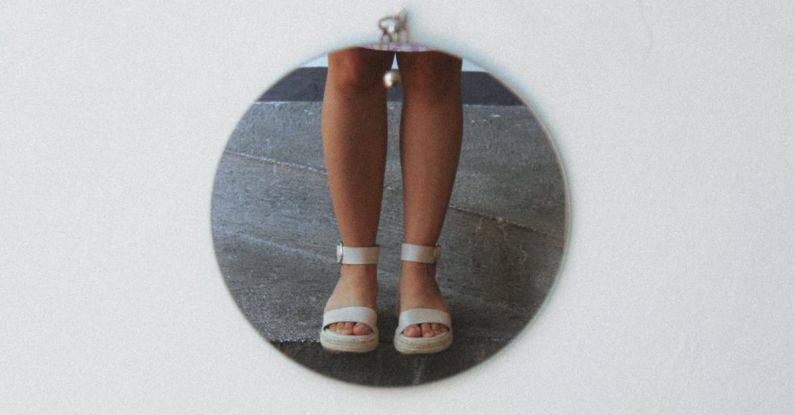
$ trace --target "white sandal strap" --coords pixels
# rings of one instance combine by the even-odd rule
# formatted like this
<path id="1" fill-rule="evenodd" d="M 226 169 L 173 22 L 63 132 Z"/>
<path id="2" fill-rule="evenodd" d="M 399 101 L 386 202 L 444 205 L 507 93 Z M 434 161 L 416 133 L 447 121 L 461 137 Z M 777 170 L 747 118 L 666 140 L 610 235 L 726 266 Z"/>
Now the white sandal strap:
<path id="1" fill-rule="evenodd" d="M 445 325 L 448 329 L 452 329 L 450 314 L 441 310 L 421 308 L 416 308 L 403 311 L 400 315 L 397 329 L 397 333 L 402 333 L 403 330 L 410 325 L 426 323 L 437 323 Z"/>
<path id="2" fill-rule="evenodd" d="M 377 313 L 372 308 L 359 306 L 351 306 L 330 310 L 324 313 L 322 327 L 324 328 L 331 324 L 341 322 L 358 322 L 366 324 L 375 332 L 377 328 L 376 324 L 377 318 Z"/>
<path id="3" fill-rule="evenodd" d="M 407 243 L 403 243 L 401 247 L 401 260 L 424 263 L 434 264 L 441 253 L 441 246 L 438 245 L 434 246 L 426 246 Z"/>
<path id="4" fill-rule="evenodd" d="M 379 259 L 380 247 L 381 246 L 377 245 L 370 247 L 346 247 L 340 242 L 337 246 L 337 262 L 344 264 L 377 264 Z"/>

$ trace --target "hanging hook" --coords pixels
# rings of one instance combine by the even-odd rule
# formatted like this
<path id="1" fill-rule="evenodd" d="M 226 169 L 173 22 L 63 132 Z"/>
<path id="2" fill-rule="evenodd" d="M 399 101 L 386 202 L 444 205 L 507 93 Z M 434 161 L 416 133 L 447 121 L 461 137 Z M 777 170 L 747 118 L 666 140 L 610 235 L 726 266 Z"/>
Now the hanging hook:
<path id="1" fill-rule="evenodd" d="M 384 43 L 397 42 L 404 42 L 408 43 L 407 18 L 407 13 L 404 9 L 400 9 L 395 15 L 386 16 L 380 19 L 377 26 L 382 30 L 382 35 L 380 41 L 382 48 Z"/>
<path id="2" fill-rule="evenodd" d="M 382 30 L 382 35 L 379 44 L 379 49 L 386 49 L 385 44 L 402 42 L 408 44 L 407 16 L 407 12 L 401 8 L 395 15 L 387 16 L 380 19 L 377 26 Z M 401 80 L 400 74 L 398 70 L 390 69 L 384 74 L 383 83 L 386 88 L 391 88 L 400 84 Z"/>

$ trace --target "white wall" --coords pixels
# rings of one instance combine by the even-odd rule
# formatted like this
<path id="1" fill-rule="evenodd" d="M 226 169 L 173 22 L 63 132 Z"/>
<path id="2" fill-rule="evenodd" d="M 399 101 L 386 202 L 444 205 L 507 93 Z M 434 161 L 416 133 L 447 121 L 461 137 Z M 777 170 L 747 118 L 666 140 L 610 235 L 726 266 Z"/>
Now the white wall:
<path id="1" fill-rule="evenodd" d="M 117 3 L 5 2 L 0 7 L 0 236 L 0 405 L 2 412 L 275 413 L 365 413 L 430 407 L 445 413 L 795 413 L 795 254 L 794 95 L 792 69 L 795 65 L 795 2 L 721 2 L 608 1 L 404 2 L 412 17 L 412 36 L 472 59 L 505 82 L 535 108 L 557 144 L 570 184 L 571 230 L 560 278 L 536 319 L 508 348 L 480 366 L 451 379 L 416 388 L 372 389 L 328 381 L 284 358 L 254 333 L 227 293 L 213 256 L 209 212 L 213 174 L 228 135 L 262 89 L 311 57 L 341 46 L 372 39 L 376 20 L 396 6 L 384 1 L 333 3 L 283 1 L 181 4 L 156 2 Z"/>

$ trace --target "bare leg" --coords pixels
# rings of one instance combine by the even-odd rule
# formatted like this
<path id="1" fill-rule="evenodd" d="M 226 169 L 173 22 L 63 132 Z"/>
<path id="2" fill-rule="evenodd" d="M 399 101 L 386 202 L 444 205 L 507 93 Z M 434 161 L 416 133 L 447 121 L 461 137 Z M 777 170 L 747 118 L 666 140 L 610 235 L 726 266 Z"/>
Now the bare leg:
<path id="1" fill-rule="evenodd" d="M 328 175 L 328 184 L 343 245 L 354 247 L 366 247 L 375 245 L 381 207 L 387 143 L 386 91 L 382 84 L 382 76 L 390 68 L 394 53 L 358 48 L 352 48 L 330 54 L 322 113 L 322 129 L 324 156 Z M 326 311 L 346 306 L 357 305 L 375 308 L 377 289 L 376 264 L 360 265 L 342 264 L 339 280 L 325 307 Z M 361 323 L 345 322 L 330 325 L 330 329 L 339 333 L 363 335 L 371 332 L 370 327 Z"/>
<path id="2" fill-rule="evenodd" d="M 398 53 L 398 61 L 404 88 L 404 99 L 401 126 L 400 142 L 403 185 L 405 242 L 422 245 L 436 245 L 441 231 L 453 187 L 460 154 L 462 135 L 462 109 L 460 85 L 461 60 L 452 56 L 437 52 L 421 52 L 417 53 Z M 400 284 L 400 301 L 402 310 L 419 307 L 436 309 L 447 311 L 447 306 L 440 292 L 435 279 L 435 265 L 404 261 L 402 265 Z M 403 332 L 410 337 L 430 337 L 448 330 L 445 326 L 434 323 L 408 326 Z"/>

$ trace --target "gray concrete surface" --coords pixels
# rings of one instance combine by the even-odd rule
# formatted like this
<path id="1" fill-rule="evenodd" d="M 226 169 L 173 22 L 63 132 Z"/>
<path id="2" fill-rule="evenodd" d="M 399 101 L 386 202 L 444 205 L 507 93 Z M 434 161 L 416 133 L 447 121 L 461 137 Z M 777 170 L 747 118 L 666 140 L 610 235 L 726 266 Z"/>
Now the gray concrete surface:
<path id="1" fill-rule="evenodd" d="M 379 269 L 379 327 L 382 345 L 377 351 L 363 356 L 329 355 L 317 343 L 323 307 L 339 273 L 333 252 L 339 238 L 327 188 L 319 126 L 320 102 L 259 102 L 252 107 L 233 134 L 217 172 L 212 209 L 213 231 L 219 264 L 232 294 L 243 312 L 263 337 L 295 360 L 319 372 L 346 381 L 375 385 L 411 385 L 439 379 L 466 369 L 491 356 L 515 336 L 533 316 L 555 278 L 561 257 L 564 232 L 564 190 L 559 166 L 541 130 L 523 106 L 466 105 L 463 150 L 450 207 L 440 240 L 443 250 L 437 270 L 439 283 L 453 313 L 456 341 L 452 348 L 438 355 L 403 357 L 392 349 L 391 339 L 396 323 L 394 309 L 399 268 L 399 249 L 402 238 L 402 213 L 398 137 L 400 103 L 389 103 L 389 149 L 383 205 L 378 241 L 383 247 Z"/>

